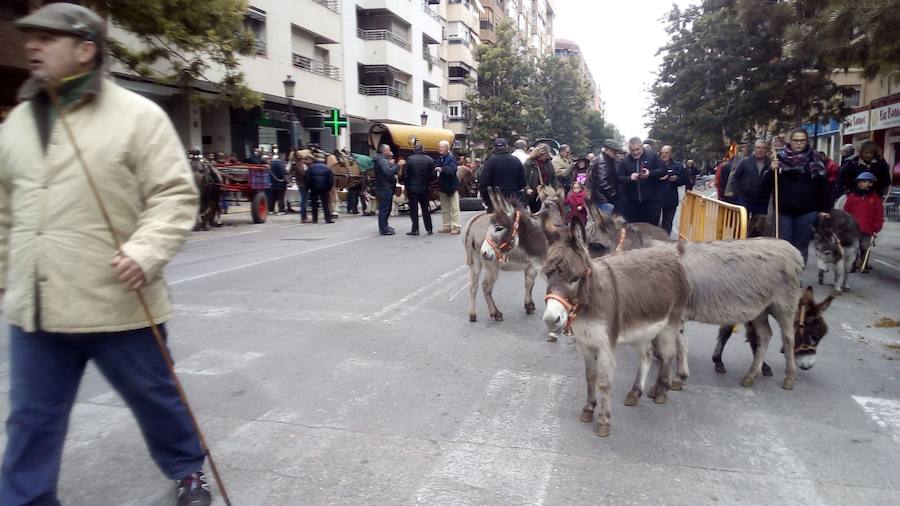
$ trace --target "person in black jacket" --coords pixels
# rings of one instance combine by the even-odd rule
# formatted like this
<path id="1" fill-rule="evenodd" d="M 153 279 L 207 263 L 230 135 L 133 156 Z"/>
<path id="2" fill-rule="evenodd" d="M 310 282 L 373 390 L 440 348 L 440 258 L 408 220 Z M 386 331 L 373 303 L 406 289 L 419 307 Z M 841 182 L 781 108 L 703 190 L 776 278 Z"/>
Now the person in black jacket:
<path id="1" fill-rule="evenodd" d="M 667 145 L 660 148 L 660 164 L 664 171 L 663 175 L 660 179 L 660 194 L 661 216 L 659 226 L 665 230 L 667 234 L 671 234 L 674 216 L 679 203 L 678 187 L 687 185 L 690 179 L 690 175 L 684 167 L 679 162 L 672 160 L 672 147 Z"/>
<path id="2" fill-rule="evenodd" d="M 498 189 L 506 199 L 523 202 L 523 192 L 526 186 L 524 168 L 521 161 L 515 156 L 509 153 L 506 138 L 497 138 L 494 142 L 494 154 L 486 161 L 479 180 L 481 197 L 487 208 L 488 213 L 493 212 L 493 207 L 488 194 L 488 188 Z"/>
<path id="3" fill-rule="evenodd" d="M 618 163 L 617 156 L 624 152 L 614 139 L 608 139 L 604 141 L 600 157 L 595 157 L 590 163 L 586 184 L 591 203 L 607 214 L 612 214 L 618 205 L 620 194 L 618 185 L 617 170 Z"/>
<path id="4" fill-rule="evenodd" d="M 321 154 L 316 156 L 315 162 L 310 165 L 306 173 L 306 187 L 309 189 L 311 198 L 312 223 L 317 223 L 319 203 L 321 201 L 323 208 L 323 214 L 326 223 L 333 223 L 330 211 L 329 202 L 329 197 L 331 189 L 334 183 L 334 178 L 332 172 L 325 163 L 324 155 Z"/>
<path id="5" fill-rule="evenodd" d="M 285 162 L 277 158 L 273 158 L 269 165 L 269 170 L 271 178 L 271 192 L 272 198 L 268 204 L 270 213 L 274 213 L 277 202 L 278 215 L 284 215 L 285 200 L 285 196 L 287 185 L 287 175 Z"/>
<path id="6" fill-rule="evenodd" d="M 753 155 L 742 160 L 734 170 L 731 176 L 733 189 L 736 203 L 746 208 L 749 215 L 766 215 L 768 212 L 769 196 L 763 192 L 763 173 L 770 169 L 771 160 L 769 155 L 770 151 L 768 142 L 764 140 L 757 140 L 754 145 Z"/>
<path id="7" fill-rule="evenodd" d="M 424 153 L 424 146 L 417 142 L 414 146 L 414 153 L 408 158 L 403 171 L 402 180 L 405 187 L 406 195 L 409 205 L 409 214 L 412 224 L 411 230 L 406 235 L 419 236 L 419 223 L 418 212 L 421 208 L 423 222 L 428 236 L 433 234 L 429 203 L 429 198 L 431 183 L 436 179 L 435 164 L 433 159 Z"/>
<path id="8" fill-rule="evenodd" d="M 379 231 L 381 235 L 394 235 L 396 231 L 388 225 L 388 220 L 391 210 L 393 200 L 394 191 L 396 187 L 396 177 L 401 165 L 393 163 L 393 154 L 389 145 L 383 144 L 379 148 L 379 154 L 374 157 L 375 187 L 378 206 L 378 219 Z"/>
<path id="9" fill-rule="evenodd" d="M 629 223 L 643 222 L 655 225 L 659 223 L 661 209 L 659 197 L 660 178 L 665 174 L 665 169 L 661 168 L 658 157 L 643 147 L 640 138 L 635 137 L 629 140 L 628 154 L 617 167 L 617 174 L 619 187 L 623 194 L 625 203 L 621 213 Z"/>
<path id="10" fill-rule="evenodd" d="M 858 151 L 858 155 L 854 157 L 849 157 L 842 165 L 839 171 L 836 193 L 838 197 L 856 189 L 856 179 L 862 172 L 870 172 L 877 178 L 874 187 L 875 193 L 884 197 L 891 185 L 891 174 L 887 163 L 882 156 L 881 152 L 873 141 L 867 140 L 862 143 Z"/>
<path id="11" fill-rule="evenodd" d="M 435 164 L 437 173 L 442 217 L 442 227 L 439 233 L 447 233 L 457 236 L 460 232 L 460 213 L 458 188 L 460 183 L 457 172 L 458 164 L 456 157 L 450 151 L 449 141 L 441 140 L 438 146 L 439 155 Z"/>
<path id="12" fill-rule="evenodd" d="M 816 151 L 811 148 L 807 132 L 802 128 L 794 128 L 788 136 L 788 145 L 777 153 L 777 160 L 771 162 L 769 170 L 763 173 L 763 183 L 766 197 L 774 190 L 774 172 L 778 171 L 779 195 L 778 193 L 780 238 L 789 241 L 800 251 L 805 264 L 808 254 L 808 248 L 813 232 L 812 228 L 817 220 L 818 212 L 829 212 L 831 205 L 831 197 L 828 191 L 826 170 L 823 162 Z"/>

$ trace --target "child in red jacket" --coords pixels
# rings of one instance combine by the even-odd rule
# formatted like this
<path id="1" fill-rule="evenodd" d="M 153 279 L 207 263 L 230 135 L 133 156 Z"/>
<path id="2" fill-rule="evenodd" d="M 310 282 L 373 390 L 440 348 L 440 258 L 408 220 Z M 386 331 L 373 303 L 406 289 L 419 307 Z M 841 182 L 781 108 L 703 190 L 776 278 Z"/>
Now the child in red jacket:
<path id="1" fill-rule="evenodd" d="M 577 219 L 581 221 L 582 225 L 586 225 L 587 221 L 587 211 L 585 201 L 585 196 L 584 187 L 582 183 L 578 181 L 574 182 L 571 190 L 565 200 L 565 204 L 570 208 L 569 212 L 566 219 L 571 223 L 573 219 Z"/>
<path id="2" fill-rule="evenodd" d="M 856 178 L 857 188 L 848 194 L 844 209 L 855 218 L 859 225 L 862 236 L 860 242 L 860 257 L 864 258 L 866 252 L 870 246 L 873 238 L 882 228 L 884 220 L 884 211 L 883 202 L 879 195 L 872 189 L 877 178 L 870 172 L 863 172 Z"/>

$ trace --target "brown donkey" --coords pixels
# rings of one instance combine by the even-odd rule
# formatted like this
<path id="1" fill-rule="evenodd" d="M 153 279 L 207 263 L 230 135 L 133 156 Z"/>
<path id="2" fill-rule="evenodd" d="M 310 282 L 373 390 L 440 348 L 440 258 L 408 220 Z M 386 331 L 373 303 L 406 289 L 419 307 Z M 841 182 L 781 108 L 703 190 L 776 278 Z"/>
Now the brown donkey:
<path id="1" fill-rule="evenodd" d="M 648 394 L 658 405 L 666 402 L 671 361 L 675 356 L 677 339 L 690 290 L 685 271 L 678 256 L 665 247 L 641 249 L 597 260 L 592 259 L 584 239 L 584 228 L 577 220 L 573 222 L 569 238 L 551 245 L 543 271 L 548 283 L 543 320 L 551 332 L 565 331 L 574 335 L 577 347 L 585 362 L 587 397 L 580 419 L 584 422 L 592 422 L 598 401 L 596 435 L 606 437 L 610 432 L 610 394 L 615 368 L 615 347 L 620 343 L 636 346 L 640 351 L 640 366 L 633 385 L 625 400 L 626 405 L 635 405 L 642 394 L 654 349 L 659 358 L 657 382 Z"/>

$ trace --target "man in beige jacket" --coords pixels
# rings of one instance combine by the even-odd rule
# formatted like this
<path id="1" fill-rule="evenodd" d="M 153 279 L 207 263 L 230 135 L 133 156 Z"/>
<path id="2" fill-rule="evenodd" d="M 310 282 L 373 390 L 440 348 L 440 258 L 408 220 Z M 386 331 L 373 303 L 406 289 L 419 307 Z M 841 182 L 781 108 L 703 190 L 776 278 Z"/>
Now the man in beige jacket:
<path id="1" fill-rule="evenodd" d="M 178 395 L 134 290 L 141 289 L 157 322 L 169 320 L 172 310 L 162 269 L 185 241 L 195 221 L 198 199 L 183 148 L 166 114 L 150 101 L 120 87 L 102 75 L 106 22 L 87 8 L 67 3 L 52 3 L 15 22 L 25 35 L 31 78 L 20 91 L 21 103 L 11 111 L 0 133 L 0 291 L 3 295 L 3 315 L 10 321 L 10 408 L 0 484 L 0 505 L 57 504 L 57 482 L 68 419 L 86 363 L 91 359 L 134 412 L 154 461 L 170 479 L 176 480 L 176 504 L 182 506 L 208 505 L 211 497 L 201 469 L 205 458 L 194 427 Z M 122 247 L 118 252 L 76 157 L 77 144 L 105 202 Z M 48 90 L 55 90 L 76 142 L 71 142 Z M 98 480 L 96 486 L 109 486 L 109 480 Z"/>

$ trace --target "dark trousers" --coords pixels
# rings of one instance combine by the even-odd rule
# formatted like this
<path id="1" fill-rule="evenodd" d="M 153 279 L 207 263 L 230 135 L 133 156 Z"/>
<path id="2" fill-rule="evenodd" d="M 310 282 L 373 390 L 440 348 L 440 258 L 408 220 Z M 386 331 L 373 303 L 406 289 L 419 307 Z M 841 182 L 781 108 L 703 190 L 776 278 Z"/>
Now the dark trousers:
<path id="1" fill-rule="evenodd" d="M 422 218 L 427 232 L 432 232 L 432 223 L 429 204 L 428 193 L 416 193 L 408 192 L 407 197 L 409 205 L 409 213 L 412 225 L 411 232 L 418 232 L 419 228 L 419 208 L 422 212 Z"/>
<path id="2" fill-rule="evenodd" d="M 654 225 L 658 225 L 661 211 L 661 204 L 657 201 L 647 201 L 639 203 L 630 203 L 627 209 L 631 217 L 625 214 L 627 222 L 636 223 L 640 222 L 647 223 Z"/>
<path id="3" fill-rule="evenodd" d="M 277 204 L 278 212 L 284 212 L 285 207 L 284 196 L 285 198 L 286 189 L 281 188 L 277 189 L 273 188 L 267 191 L 267 194 L 269 210 L 270 213 L 274 212 Z"/>
<path id="4" fill-rule="evenodd" d="M 318 212 L 320 200 L 323 208 L 323 216 L 326 222 L 331 222 L 332 220 L 329 202 L 329 198 L 330 190 L 316 190 L 314 189 L 310 191 L 312 222 L 316 224 L 318 217 Z"/>
<path id="5" fill-rule="evenodd" d="M 358 214 L 359 201 L 360 193 L 356 190 L 347 190 L 347 213 L 354 214 Z"/>
<path id="6" fill-rule="evenodd" d="M 780 214 L 779 219 L 780 231 L 780 238 L 789 242 L 799 250 L 802 256 L 805 265 L 807 261 L 809 245 L 812 239 L 813 233 L 812 227 L 816 224 L 818 214 L 816 211 L 798 216 L 792 216 L 784 214 Z"/>
<path id="7" fill-rule="evenodd" d="M 661 218 L 659 226 L 665 230 L 667 234 L 671 235 L 673 224 L 674 217 L 677 209 L 677 204 L 671 207 L 667 206 L 661 208 Z"/>
<path id="8" fill-rule="evenodd" d="M 378 205 L 378 217 L 379 231 L 382 235 L 391 229 L 388 224 L 388 220 L 391 210 L 392 205 L 393 191 L 389 189 L 377 189 L 376 194 Z"/>
<path id="9" fill-rule="evenodd" d="M 299 187 L 298 190 L 300 201 L 300 211 L 302 220 L 306 220 L 308 216 L 309 190 L 305 187 Z"/>
<path id="10" fill-rule="evenodd" d="M 5 506 L 30 505 L 59 505 L 56 495 L 62 454 L 70 414 L 87 361 L 91 360 L 127 404 L 136 418 L 153 460 L 165 475 L 172 480 L 183 478 L 200 469 L 205 459 L 196 431 L 179 397 L 164 360 L 149 329 L 122 332 L 73 335 L 42 332 L 28 333 L 13 325 L 10 334 L 10 369 L 9 416 L 7 422 L 7 442 L 0 479 L 0 504 Z M 106 477 L 98 476 L 95 485 L 102 486 Z"/>

